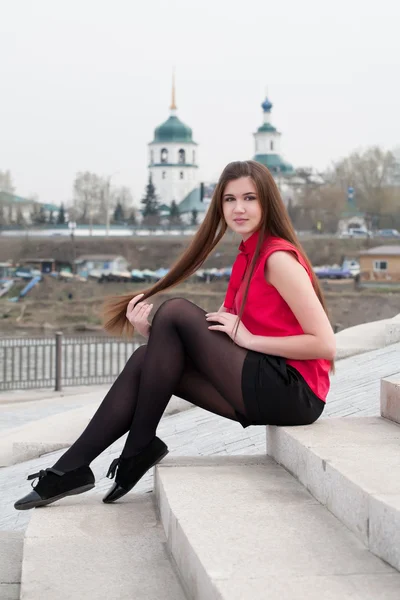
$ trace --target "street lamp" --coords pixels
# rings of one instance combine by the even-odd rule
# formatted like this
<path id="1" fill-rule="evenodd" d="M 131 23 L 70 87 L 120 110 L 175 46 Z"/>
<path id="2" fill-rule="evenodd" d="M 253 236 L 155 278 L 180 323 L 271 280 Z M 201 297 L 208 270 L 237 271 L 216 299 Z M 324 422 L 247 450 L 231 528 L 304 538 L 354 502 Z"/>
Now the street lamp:
<path id="1" fill-rule="evenodd" d="M 75 235 L 74 235 L 76 227 L 76 222 L 73 222 L 69 221 L 68 224 L 70 231 L 72 247 L 72 273 L 75 274 L 75 262 L 76 258 L 75 245 Z"/>
<path id="2" fill-rule="evenodd" d="M 106 234 L 107 238 L 109 236 L 110 222 L 109 208 L 110 204 L 110 194 L 111 180 L 115 175 L 119 173 L 119 171 L 117 171 L 107 177 L 106 192 L 105 204 L 106 206 Z"/>

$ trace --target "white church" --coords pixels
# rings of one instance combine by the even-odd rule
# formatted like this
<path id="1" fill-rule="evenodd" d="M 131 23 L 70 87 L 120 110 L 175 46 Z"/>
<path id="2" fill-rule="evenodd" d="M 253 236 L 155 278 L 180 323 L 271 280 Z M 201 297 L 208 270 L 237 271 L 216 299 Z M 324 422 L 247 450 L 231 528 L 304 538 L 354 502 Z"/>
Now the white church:
<path id="1" fill-rule="evenodd" d="M 192 129 L 185 124 L 178 118 L 175 94 L 175 85 L 173 81 L 172 92 L 172 99 L 169 118 L 154 130 L 154 139 L 148 144 L 149 166 L 149 171 L 158 197 L 162 205 L 162 209 L 167 210 L 174 199 L 177 204 L 183 221 L 190 221 L 192 211 L 196 208 L 199 223 L 203 220 L 208 207 L 208 201 L 202 201 L 200 183 L 198 177 L 198 145 L 193 139 Z M 281 134 L 271 122 L 272 104 L 267 97 L 261 105 L 263 113 L 263 122 L 254 134 L 255 152 L 253 159 L 263 164 L 271 171 L 279 186 L 285 201 L 292 195 L 293 186 L 300 184 L 292 166 L 281 157 Z"/>
<path id="2" fill-rule="evenodd" d="M 154 130 L 154 139 L 149 145 L 149 170 L 157 192 L 164 203 L 169 206 L 174 199 L 178 204 L 197 184 L 198 179 L 197 174 L 198 169 L 197 158 L 197 144 L 192 137 L 192 130 L 181 121 L 176 115 L 177 109 L 175 99 L 175 87 L 173 83 L 172 94 L 172 99 L 169 119 Z"/>

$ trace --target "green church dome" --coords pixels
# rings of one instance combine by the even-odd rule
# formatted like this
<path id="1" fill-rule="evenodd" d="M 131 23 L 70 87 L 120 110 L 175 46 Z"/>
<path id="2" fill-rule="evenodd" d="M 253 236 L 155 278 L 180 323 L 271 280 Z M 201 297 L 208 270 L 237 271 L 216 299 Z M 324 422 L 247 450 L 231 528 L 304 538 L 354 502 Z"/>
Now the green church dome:
<path id="1" fill-rule="evenodd" d="M 254 160 L 262 164 L 268 168 L 272 173 L 276 173 L 293 174 L 294 170 L 292 166 L 284 161 L 278 154 L 257 154 L 254 158 Z"/>
<path id="2" fill-rule="evenodd" d="M 192 129 L 185 125 L 179 118 L 172 114 L 165 122 L 155 129 L 153 143 L 166 143 L 170 142 L 185 143 L 193 143 L 192 136 Z"/>
<path id="3" fill-rule="evenodd" d="M 266 123 L 262 123 L 264 124 L 260 126 L 257 131 L 260 132 L 275 132 L 277 131 L 275 127 L 269 123 L 267 121 Z"/>

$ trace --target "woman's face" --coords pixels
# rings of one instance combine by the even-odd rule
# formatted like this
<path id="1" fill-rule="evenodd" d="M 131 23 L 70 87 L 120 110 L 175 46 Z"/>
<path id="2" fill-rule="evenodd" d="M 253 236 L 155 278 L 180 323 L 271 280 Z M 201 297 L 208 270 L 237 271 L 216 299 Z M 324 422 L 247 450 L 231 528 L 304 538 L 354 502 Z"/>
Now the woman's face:
<path id="1" fill-rule="evenodd" d="M 223 193 L 222 204 L 224 217 L 229 228 L 241 235 L 245 242 L 259 226 L 261 221 L 262 211 L 254 181 L 249 177 L 242 177 L 228 182 Z"/>

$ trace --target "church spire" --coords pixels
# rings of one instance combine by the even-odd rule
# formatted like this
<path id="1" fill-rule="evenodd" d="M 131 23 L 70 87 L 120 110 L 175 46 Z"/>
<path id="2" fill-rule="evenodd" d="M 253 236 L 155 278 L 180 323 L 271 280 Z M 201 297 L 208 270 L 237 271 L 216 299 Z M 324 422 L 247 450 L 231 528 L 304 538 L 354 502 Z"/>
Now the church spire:
<path id="1" fill-rule="evenodd" d="M 173 71 L 172 80 L 172 99 L 170 108 L 173 112 L 177 110 L 175 94 L 176 93 L 175 86 L 175 70 Z"/>

